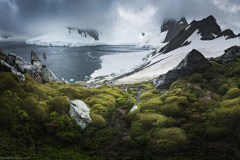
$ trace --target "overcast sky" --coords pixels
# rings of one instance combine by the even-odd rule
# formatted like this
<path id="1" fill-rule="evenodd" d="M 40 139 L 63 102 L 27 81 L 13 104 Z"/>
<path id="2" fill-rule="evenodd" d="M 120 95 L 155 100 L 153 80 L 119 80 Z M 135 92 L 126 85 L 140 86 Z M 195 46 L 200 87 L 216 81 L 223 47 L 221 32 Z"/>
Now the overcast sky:
<path id="1" fill-rule="evenodd" d="M 22 35 L 29 37 L 33 37 L 41 35 L 61 27 L 72 27 L 84 29 L 95 29 L 103 33 L 112 35 L 112 33 L 127 34 L 131 32 L 147 32 L 157 30 L 159 30 L 165 18 L 179 19 L 183 16 L 185 16 L 189 24 L 193 19 L 200 20 L 210 15 L 213 15 L 222 29 L 230 28 L 236 33 L 240 33 L 240 0 L 0 0 L 0 33 L 6 33 Z"/>

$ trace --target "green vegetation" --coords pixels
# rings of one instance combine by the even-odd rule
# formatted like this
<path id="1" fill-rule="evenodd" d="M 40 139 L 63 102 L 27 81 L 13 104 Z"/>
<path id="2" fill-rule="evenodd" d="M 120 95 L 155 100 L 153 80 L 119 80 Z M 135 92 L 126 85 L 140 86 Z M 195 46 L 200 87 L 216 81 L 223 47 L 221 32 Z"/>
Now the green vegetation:
<path id="1" fill-rule="evenodd" d="M 39 84 L 26 73 L 26 81 L 22 82 L 15 74 L 0 71 L 0 156 L 5 157 L 31 157 L 31 159 L 156 159 L 160 160 L 171 159 L 184 159 L 188 160 L 195 159 L 235 159 L 240 158 L 235 156 L 231 146 L 240 146 L 240 69 L 240 63 L 238 59 L 224 66 L 212 61 L 211 66 L 188 76 L 177 80 L 170 85 L 161 87 L 170 90 L 164 94 L 154 89 L 152 82 L 147 82 L 124 86 L 103 86 L 96 88 L 83 89 L 81 84 L 73 84 L 53 83 Z M 93 122 L 84 131 L 77 125 L 75 120 L 70 118 L 69 111 L 70 104 L 66 98 L 73 100 L 79 99 L 84 101 L 90 109 L 90 116 Z M 141 94 L 139 103 L 135 100 L 137 92 L 145 90 L 149 90 Z M 139 107 L 135 111 L 129 112 L 135 104 Z M 123 91 L 119 88 L 129 87 L 134 88 Z"/>

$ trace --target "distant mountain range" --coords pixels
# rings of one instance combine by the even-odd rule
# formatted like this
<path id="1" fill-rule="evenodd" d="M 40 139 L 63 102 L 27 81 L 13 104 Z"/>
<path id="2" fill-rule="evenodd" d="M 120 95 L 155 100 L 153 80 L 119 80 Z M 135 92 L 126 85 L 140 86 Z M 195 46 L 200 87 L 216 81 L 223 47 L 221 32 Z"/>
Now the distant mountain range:
<path id="1" fill-rule="evenodd" d="M 206 58 L 215 57 L 221 56 L 227 48 L 235 45 L 240 46 L 240 34 L 236 34 L 231 30 L 229 29 L 222 31 L 216 20 L 212 15 L 199 21 L 193 21 L 189 24 L 187 23 L 185 17 L 181 18 L 178 22 L 175 20 L 165 20 L 164 24 L 162 25 L 160 33 L 155 33 L 151 35 L 145 37 L 144 41 L 139 46 L 146 46 L 150 47 L 155 48 L 155 51 L 150 54 L 145 64 L 141 67 L 140 71 L 133 74 L 124 78 L 118 80 L 119 83 L 129 82 L 134 83 L 138 83 L 140 79 L 142 81 L 152 79 L 160 75 L 165 73 L 178 65 L 185 57 L 191 50 L 195 49 L 202 53 Z"/>
<path id="2" fill-rule="evenodd" d="M 100 37 L 100 33 L 97 32 L 99 31 L 88 29 L 85 30 L 69 27 L 65 28 L 50 32 L 42 36 L 37 37 L 30 39 L 26 41 L 27 44 L 31 44 L 43 46 L 66 46 L 73 47 L 84 46 L 95 45 L 104 44 L 100 42 L 99 41 Z"/>

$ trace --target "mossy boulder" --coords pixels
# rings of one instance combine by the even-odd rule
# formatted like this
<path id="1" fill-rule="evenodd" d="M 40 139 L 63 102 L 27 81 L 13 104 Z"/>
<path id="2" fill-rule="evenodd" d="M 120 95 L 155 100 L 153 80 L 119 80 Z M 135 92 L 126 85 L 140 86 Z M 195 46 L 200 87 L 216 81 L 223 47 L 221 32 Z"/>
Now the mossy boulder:
<path id="1" fill-rule="evenodd" d="M 172 127 L 170 128 L 164 128 L 154 132 L 151 137 L 147 144 L 147 148 L 151 151 L 155 153 L 160 155 L 163 154 L 171 154 L 176 152 L 180 150 L 184 150 L 189 148 L 190 146 L 188 145 L 190 145 L 185 132 L 182 128 Z"/>
<path id="2" fill-rule="evenodd" d="M 48 110 L 47 108 L 48 113 L 50 113 L 54 111 L 57 111 L 55 112 L 59 113 L 60 116 L 68 113 L 70 108 L 70 104 L 66 97 L 54 97 L 56 98 L 52 98 L 46 101 L 46 103 L 48 107 Z"/>
<path id="3" fill-rule="evenodd" d="M 128 109 L 131 109 L 134 105 L 136 103 L 136 99 L 132 98 L 130 98 L 126 103 Z"/>
<path id="4" fill-rule="evenodd" d="M 146 91 L 148 92 L 143 92 L 140 97 L 139 99 L 140 101 L 144 100 L 148 100 L 155 97 L 153 93 L 150 91 Z"/>
<path id="5" fill-rule="evenodd" d="M 223 99 L 232 99 L 236 98 L 240 96 L 240 89 L 238 88 L 231 88 L 233 89 L 229 89 L 225 95 L 224 94 Z"/>
<path id="6" fill-rule="evenodd" d="M 98 129 L 102 129 L 102 128 L 106 127 L 106 122 L 104 118 L 100 115 L 98 115 L 92 112 L 90 112 L 90 116 L 92 120 L 91 127 L 94 127 Z"/>
<path id="7" fill-rule="evenodd" d="M 206 140 L 213 141 L 221 140 L 222 139 L 229 135 L 231 133 L 228 128 L 224 127 L 217 127 L 213 126 L 209 126 L 205 129 L 205 133 L 204 133 Z"/>
<path id="8" fill-rule="evenodd" d="M 159 112 L 160 111 L 160 107 L 164 105 L 163 104 L 162 100 L 159 99 L 159 97 L 155 97 L 157 98 L 153 98 L 149 100 L 142 104 L 142 111 L 151 110 L 156 111 L 154 112 Z"/>
<path id="9" fill-rule="evenodd" d="M 218 93 L 219 94 L 223 96 L 228 90 L 229 88 L 227 84 L 224 84 L 219 88 Z"/>
<path id="10" fill-rule="evenodd" d="M 106 111 L 106 107 L 102 106 L 104 105 L 99 104 L 96 104 L 92 107 L 92 111 L 97 114 L 100 115 L 105 115 Z"/>
<path id="11" fill-rule="evenodd" d="M 167 117 L 163 115 L 154 113 L 138 113 L 136 117 L 134 119 L 131 124 L 131 129 L 130 133 L 132 137 L 137 137 L 143 135 L 149 130 L 154 126 L 152 125 L 158 121 L 162 121 L 167 120 Z"/>

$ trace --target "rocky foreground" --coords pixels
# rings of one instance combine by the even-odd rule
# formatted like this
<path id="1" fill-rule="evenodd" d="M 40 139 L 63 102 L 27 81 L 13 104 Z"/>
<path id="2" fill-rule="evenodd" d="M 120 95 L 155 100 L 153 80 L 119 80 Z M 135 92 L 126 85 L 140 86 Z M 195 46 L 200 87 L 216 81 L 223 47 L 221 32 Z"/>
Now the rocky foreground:
<path id="1" fill-rule="evenodd" d="M 93 87 L 75 83 L 70 84 L 65 81 L 61 82 L 55 78 L 53 73 L 44 66 L 35 54 L 31 52 L 31 63 L 13 54 L 0 54 L 0 114 L 0 156 L 5 157 L 31 157 L 31 159 L 160 159 L 203 159 L 240 159 L 240 134 L 239 130 L 240 110 L 240 72 L 239 47 L 235 46 L 226 50 L 222 56 L 208 60 L 197 50 L 190 51 L 180 64 L 166 74 L 152 81 L 137 84 L 121 85 L 101 85 Z M 199 66 L 197 62 L 201 62 Z"/>

